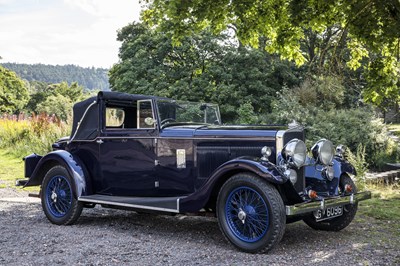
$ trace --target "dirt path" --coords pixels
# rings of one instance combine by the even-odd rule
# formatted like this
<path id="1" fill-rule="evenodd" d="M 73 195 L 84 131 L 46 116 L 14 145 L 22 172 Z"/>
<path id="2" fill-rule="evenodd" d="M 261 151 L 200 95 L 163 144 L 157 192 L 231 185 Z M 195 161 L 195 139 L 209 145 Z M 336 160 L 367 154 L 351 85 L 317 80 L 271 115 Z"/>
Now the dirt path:
<path id="1" fill-rule="evenodd" d="M 349 227 L 340 232 L 326 232 L 314 231 L 301 222 L 288 225 L 282 241 L 276 248 L 267 254 L 248 254 L 240 252 L 227 243 L 220 232 L 215 218 L 207 217 L 153 215 L 107 209 L 97 207 L 93 209 L 85 209 L 77 223 L 71 226 L 58 226 L 50 224 L 43 213 L 39 199 L 28 199 L 26 194 L 12 189 L 0 189 L 0 265 L 62 265 L 66 264 L 81 265 L 222 265 L 370 265 L 400 265 L 400 232 L 392 227 L 390 222 L 382 222 L 371 218 L 359 216 Z"/>

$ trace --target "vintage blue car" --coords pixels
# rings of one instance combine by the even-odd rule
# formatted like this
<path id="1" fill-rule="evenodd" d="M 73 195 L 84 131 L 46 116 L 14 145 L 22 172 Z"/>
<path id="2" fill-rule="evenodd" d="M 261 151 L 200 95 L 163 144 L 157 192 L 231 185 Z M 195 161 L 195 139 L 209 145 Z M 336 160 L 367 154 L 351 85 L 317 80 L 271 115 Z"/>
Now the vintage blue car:
<path id="1" fill-rule="evenodd" d="M 43 156 L 33 154 L 25 157 L 25 179 L 20 181 L 19 185 L 32 186 L 41 186 L 40 194 L 43 210 L 50 222 L 60 225 L 67 225 L 76 222 L 84 207 L 92 207 L 98 204 L 104 207 L 130 209 L 141 212 L 161 212 L 173 214 L 210 212 L 216 215 L 221 231 L 234 246 L 246 252 L 265 252 L 277 245 L 284 233 L 286 223 L 302 220 L 314 229 L 337 231 L 347 227 L 356 214 L 358 202 L 372 197 L 370 192 L 358 192 L 350 176 L 356 174 L 355 170 L 343 157 L 343 147 L 339 146 L 336 151 L 329 140 L 322 139 L 312 147 L 308 157 L 304 137 L 304 128 L 297 126 L 230 126 L 222 124 L 218 106 L 213 104 L 184 102 L 158 97 L 111 92 L 100 92 L 97 96 L 75 104 L 73 111 L 73 123 L 71 136 L 59 140 L 53 144 L 53 151 Z"/>

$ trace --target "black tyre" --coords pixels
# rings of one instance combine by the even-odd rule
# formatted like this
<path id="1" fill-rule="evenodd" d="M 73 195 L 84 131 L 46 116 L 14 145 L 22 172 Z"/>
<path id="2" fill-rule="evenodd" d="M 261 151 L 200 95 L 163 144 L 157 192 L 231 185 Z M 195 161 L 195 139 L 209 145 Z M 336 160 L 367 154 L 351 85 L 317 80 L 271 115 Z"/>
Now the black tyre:
<path id="1" fill-rule="evenodd" d="M 78 201 L 72 190 L 74 183 L 72 178 L 65 167 L 58 165 L 50 169 L 46 174 L 43 180 L 42 186 L 41 197 L 42 207 L 46 216 L 49 220 L 51 222 L 58 225 L 66 225 L 74 223 L 79 217 L 82 211 L 83 203 L 79 202 Z"/>
<path id="2" fill-rule="evenodd" d="M 310 214 L 305 218 L 303 220 L 307 225 L 316 230 L 333 231 L 339 231 L 347 227 L 351 223 L 355 216 L 358 208 L 358 203 L 354 204 L 343 205 L 343 213 L 341 216 L 327 220 L 322 220 L 324 221 L 317 222 L 314 214 Z M 339 184 L 339 192 L 343 191 L 346 184 L 351 185 L 355 194 L 357 189 L 354 183 L 350 177 L 346 174 L 341 176 Z"/>
<path id="3" fill-rule="evenodd" d="M 224 235 L 234 246 L 243 251 L 254 253 L 259 252 L 265 252 L 273 248 L 281 239 L 285 231 L 286 219 L 284 204 L 279 193 L 275 187 L 258 177 L 248 173 L 240 173 L 230 178 L 222 187 L 218 196 L 216 210 L 220 229 Z"/>

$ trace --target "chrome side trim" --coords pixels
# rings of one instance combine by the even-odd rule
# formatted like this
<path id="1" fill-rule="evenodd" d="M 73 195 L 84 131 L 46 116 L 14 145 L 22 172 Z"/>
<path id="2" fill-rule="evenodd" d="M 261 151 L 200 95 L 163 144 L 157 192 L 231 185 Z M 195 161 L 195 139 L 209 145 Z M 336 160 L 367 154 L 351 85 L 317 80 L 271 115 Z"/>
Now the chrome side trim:
<path id="1" fill-rule="evenodd" d="M 343 196 L 332 198 L 327 198 L 320 201 L 316 201 L 296 204 L 294 205 L 286 205 L 285 207 L 287 216 L 291 216 L 308 213 L 319 210 L 324 210 L 329 207 L 333 207 L 338 206 L 349 204 L 355 204 L 361 201 L 366 200 L 371 198 L 371 194 L 370 190 L 365 192 L 361 192 L 356 194 L 352 194 L 347 196 Z"/>
<path id="2" fill-rule="evenodd" d="M 210 138 L 194 137 L 160 137 L 152 136 L 154 137 L 136 136 L 129 137 L 125 136 L 120 136 L 112 137 L 106 136 L 102 136 L 92 140 L 76 140 L 73 142 L 93 142 L 97 140 L 98 139 L 148 139 L 164 140 L 162 139 L 171 140 L 241 140 L 242 138 L 243 137 L 225 138 L 218 138 L 214 137 Z M 276 139 L 272 137 L 262 137 L 264 138 L 256 137 L 245 137 L 250 140 L 255 141 L 272 141 Z"/>
<path id="3" fill-rule="evenodd" d="M 118 206 L 134 208 L 138 209 L 142 209 L 160 211 L 176 213 L 179 213 L 179 205 L 177 205 L 177 209 L 173 209 L 154 207 L 142 205 L 130 204 L 126 203 L 114 202 L 102 200 L 95 200 L 87 199 L 79 197 L 77 201 L 86 202 L 100 204 L 104 204 Z M 177 199 L 177 200 L 179 204 L 179 199 Z"/>

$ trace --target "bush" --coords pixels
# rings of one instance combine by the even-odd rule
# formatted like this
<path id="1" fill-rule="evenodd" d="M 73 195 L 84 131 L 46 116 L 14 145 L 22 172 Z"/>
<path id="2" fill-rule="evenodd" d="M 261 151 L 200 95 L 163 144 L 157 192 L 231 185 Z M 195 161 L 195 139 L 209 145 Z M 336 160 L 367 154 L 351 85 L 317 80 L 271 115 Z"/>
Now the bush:
<path id="1" fill-rule="evenodd" d="M 71 100 L 67 97 L 60 94 L 56 95 L 52 95 L 48 96 L 46 100 L 42 102 L 37 105 L 36 110 L 37 112 L 42 113 L 53 114 L 60 118 L 61 120 L 65 121 L 69 120 L 67 119 L 72 116 L 72 110 L 73 104 Z"/>
<path id="2" fill-rule="evenodd" d="M 396 160 L 397 154 L 397 146 L 392 139 L 388 137 L 388 131 L 386 126 L 381 119 L 377 118 L 369 108 L 360 108 L 356 109 L 333 110 L 326 112 L 321 112 L 316 115 L 314 122 L 307 130 L 307 135 L 313 142 L 324 137 L 331 140 L 334 144 L 345 144 L 351 151 L 356 152 L 359 145 L 361 144 L 365 147 L 366 161 L 373 167 L 381 169 L 386 162 Z"/>
<path id="3" fill-rule="evenodd" d="M 246 103 L 240 105 L 237 111 L 239 118 L 236 122 L 238 123 L 236 124 L 257 124 L 259 121 L 258 116 L 255 114 L 254 109 L 250 102 L 246 102 Z"/>
<path id="4" fill-rule="evenodd" d="M 54 116 L 49 116 L 45 114 L 41 114 L 41 115 L 24 118 L 21 114 L 19 117 L 15 116 L 5 116 L 0 119 L 0 148 L 8 150 L 12 154 L 18 157 L 23 157 L 34 152 L 40 154 L 44 154 L 51 151 L 51 146 L 58 138 L 69 135 L 70 127 L 67 123 L 62 122 Z"/>
<path id="5" fill-rule="evenodd" d="M 358 146 L 355 154 L 350 151 L 347 152 L 347 158 L 350 163 L 355 167 L 357 175 L 355 178 L 355 180 L 358 190 L 365 190 L 366 184 L 366 174 L 368 170 L 368 163 L 366 162 L 366 158 L 365 147 L 361 144 L 358 145 Z"/>
<path id="6" fill-rule="evenodd" d="M 362 144 L 365 149 L 366 157 L 366 162 L 372 167 L 381 169 L 386 162 L 393 161 L 399 159 L 399 152 L 396 143 L 388 137 L 388 129 L 381 119 L 377 118 L 372 108 L 367 106 L 349 109 L 343 109 L 341 105 L 342 100 L 341 89 L 338 97 L 320 95 L 315 98 L 320 92 L 328 93 L 329 89 L 321 89 L 320 86 L 329 88 L 330 81 L 323 86 L 319 83 L 311 83 L 307 81 L 303 85 L 298 88 L 293 90 L 285 89 L 279 95 L 273 106 L 273 111 L 269 116 L 264 118 L 269 123 L 274 123 L 287 124 L 294 120 L 306 127 L 306 132 L 307 146 L 310 147 L 317 141 L 322 138 L 330 139 L 336 145 L 341 144 L 345 145 L 352 151 L 356 153 L 358 145 Z M 311 100 L 306 102 L 308 96 Z"/>

